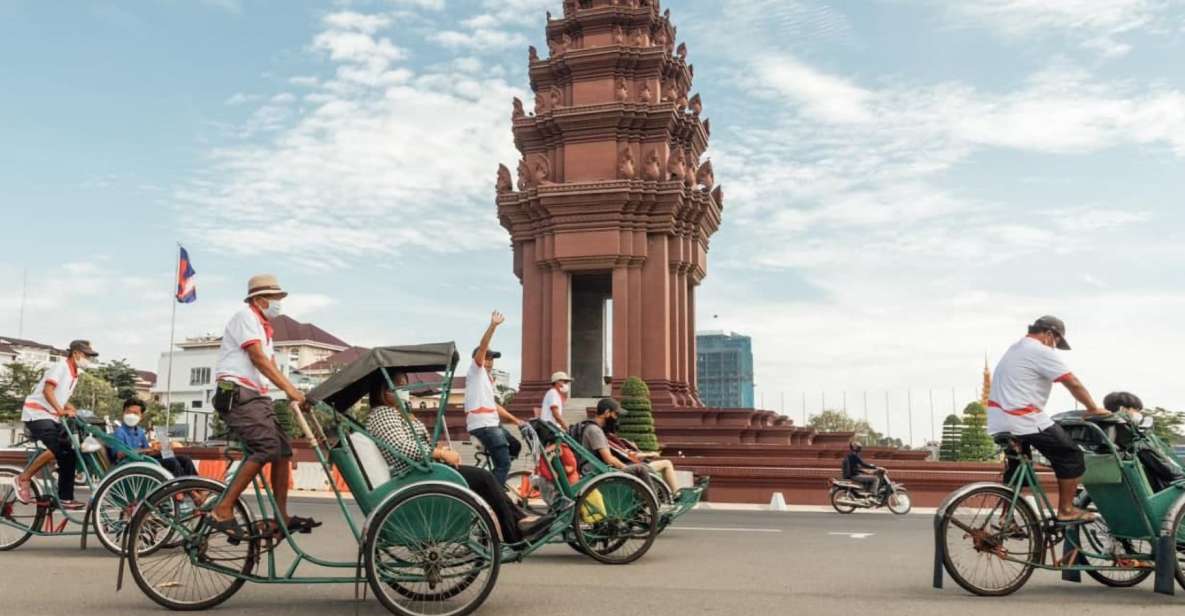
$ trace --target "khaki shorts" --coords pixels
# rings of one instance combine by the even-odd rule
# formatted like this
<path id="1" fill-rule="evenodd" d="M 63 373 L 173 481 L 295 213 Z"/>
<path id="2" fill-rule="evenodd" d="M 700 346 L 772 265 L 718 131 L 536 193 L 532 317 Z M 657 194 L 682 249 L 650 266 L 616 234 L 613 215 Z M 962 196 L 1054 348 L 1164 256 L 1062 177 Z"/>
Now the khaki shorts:
<path id="1" fill-rule="evenodd" d="M 288 436 L 280 425 L 275 413 L 272 399 L 248 388 L 238 386 L 230 409 L 223 417 L 224 422 L 247 447 L 247 460 L 263 464 L 291 458 L 293 454 Z"/>

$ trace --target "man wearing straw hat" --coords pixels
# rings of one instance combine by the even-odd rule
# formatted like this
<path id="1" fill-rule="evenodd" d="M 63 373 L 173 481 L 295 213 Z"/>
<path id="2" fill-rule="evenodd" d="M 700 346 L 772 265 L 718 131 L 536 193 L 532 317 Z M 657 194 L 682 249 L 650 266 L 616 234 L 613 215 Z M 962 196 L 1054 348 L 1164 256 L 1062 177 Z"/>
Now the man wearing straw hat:
<path id="1" fill-rule="evenodd" d="M 213 404 L 225 423 L 246 446 L 248 451 L 241 470 L 211 513 L 211 527 L 237 539 L 246 538 L 246 530 L 240 527 L 234 516 L 234 504 L 266 464 L 271 463 L 270 479 L 279 513 L 290 532 L 308 532 L 321 524 L 313 519 L 287 515 L 287 500 L 292 452 L 288 437 L 277 419 L 269 392 L 269 383 L 284 392 L 294 405 L 302 405 L 306 398 L 279 370 L 274 360 L 272 320 L 282 315 L 282 301 L 287 295 L 274 275 L 260 274 L 250 278 L 244 307 L 232 316 L 223 334 L 215 376 L 217 383 Z"/>

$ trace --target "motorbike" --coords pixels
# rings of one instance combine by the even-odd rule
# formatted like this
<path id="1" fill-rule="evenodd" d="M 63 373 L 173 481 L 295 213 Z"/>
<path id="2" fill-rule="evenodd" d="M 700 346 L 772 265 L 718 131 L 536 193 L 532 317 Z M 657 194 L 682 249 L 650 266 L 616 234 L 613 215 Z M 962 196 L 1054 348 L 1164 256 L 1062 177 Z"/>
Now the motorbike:
<path id="1" fill-rule="evenodd" d="M 886 469 L 878 468 L 875 472 L 878 479 L 875 490 L 870 490 L 858 481 L 833 478 L 829 480 L 830 490 L 829 499 L 832 506 L 838 513 L 849 514 L 858 509 L 875 509 L 886 507 L 895 514 L 904 515 L 911 510 L 911 501 L 908 491 L 903 484 L 894 482 L 889 478 Z"/>

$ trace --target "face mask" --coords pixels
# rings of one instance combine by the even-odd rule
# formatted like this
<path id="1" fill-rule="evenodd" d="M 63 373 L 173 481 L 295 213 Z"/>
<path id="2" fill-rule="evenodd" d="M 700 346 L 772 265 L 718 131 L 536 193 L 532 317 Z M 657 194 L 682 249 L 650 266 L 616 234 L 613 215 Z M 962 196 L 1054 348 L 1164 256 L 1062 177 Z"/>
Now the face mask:
<path id="1" fill-rule="evenodd" d="M 559 391 L 564 394 L 570 393 L 569 392 L 570 387 L 568 383 L 560 383 L 558 387 L 558 391 Z"/>
<path id="2" fill-rule="evenodd" d="M 614 417 L 615 418 L 608 418 L 606 419 L 604 428 L 606 432 L 613 433 L 617 432 L 618 423 L 618 419 Z"/>
<path id="3" fill-rule="evenodd" d="M 133 413 L 128 413 L 123 416 L 123 424 L 128 427 L 136 427 L 140 423 L 141 419 L 141 415 Z"/>
<path id="4" fill-rule="evenodd" d="M 400 390 L 396 392 L 396 398 L 400 401 L 405 405 L 410 405 L 411 400 L 410 397 L 410 392 L 405 390 Z"/>
<path id="5" fill-rule="evenodd" d="M 93 368 L 94 364 L 89 358 L 85 356 L 80 356 L 75 362 L 76 366 L 81 369 L 88 369 Z"/>
<path id="6" fill-rule="evenodd" d="M 263 310 L 263 314 L 269 319 L 274 319 L 282 314 L 282 303 L 278 300 L 272 300 L 268 302 L 268 307 Z"/>

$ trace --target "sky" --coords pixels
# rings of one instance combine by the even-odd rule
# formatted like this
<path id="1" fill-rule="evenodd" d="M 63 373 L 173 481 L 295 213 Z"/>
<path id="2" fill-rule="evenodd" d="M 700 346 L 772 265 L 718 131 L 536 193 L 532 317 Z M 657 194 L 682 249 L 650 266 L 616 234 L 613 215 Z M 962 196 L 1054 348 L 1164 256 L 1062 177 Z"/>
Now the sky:
<path id="1" fill-rule="evenodd" d="M 1185 172 L 1185 0 L 866 0 L 854 3 L 801 0 L 665 0 L 689 55 L 713 130 L 709 155 L 726 195 L 722 229 L 711 239 L 708 275 L 697 294 L 698 326 L 752 335 L 759 404 L 798 420 L 827 406 L 869 415 L 875 428 L 921 442 L 945 414 L 975 397 L 985 360 L 994 363 L 1037 315 L 1055 313 L 1068 323 L 1069 363 L 1097 398 L 1116 388 L 1134 391 L 1148 404 L 1185 410 L 1185 384 L 1176 365 L 1185 339 Z M 168 345 L 177 241 L 186 245 L 198 275 L 198 303 L 177 307 L 177 338 L 220 332 L 254 273 L 273 272 L 291 292 L 285 311 L 361 346 L 454 340 L 464 349 L 476 343 L 493 308 L 510 317 L 495 339 L 517 379 L 521 291 L 494 204 L 495 169 L 517 160 L 509 122 L 512 97 L 530 102 L 526 47 L 544 48 L 545 11 L 561 14 L 560 0 L 191 0 L 42 2 L 0 1 L 0 116 L 0 230 L 0 334 L 59 344 L 85 336 L 104 354 L 152 371 Z M 1069 396 L 1058 393 L 1049 408 L 1071 408 Z"/>

